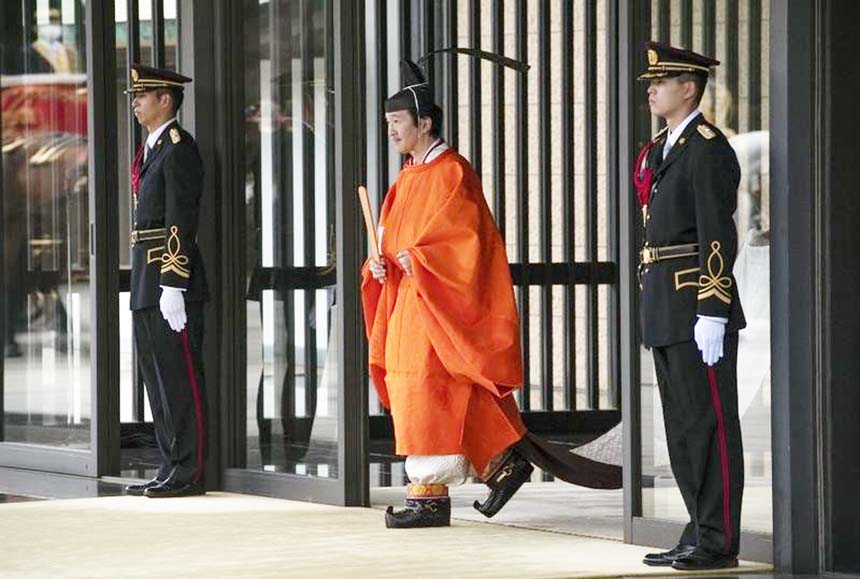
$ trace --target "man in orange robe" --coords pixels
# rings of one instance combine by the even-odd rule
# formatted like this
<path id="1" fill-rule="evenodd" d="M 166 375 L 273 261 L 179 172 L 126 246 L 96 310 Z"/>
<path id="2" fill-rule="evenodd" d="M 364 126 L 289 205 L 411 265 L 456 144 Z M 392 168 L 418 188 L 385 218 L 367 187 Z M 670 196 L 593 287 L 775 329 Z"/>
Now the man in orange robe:
<path id="1" fill-rule="evenodd" d="M 527 434 L 512 393 L 523 384 L 519 323 L 509 266 L 504 244 L 484 197 L 478 175 L 466 160 L 440 138 L 442 111 L 433 101 L 433 91 L 415 64 L 405 60 L 402 75 L 406 87 L 385 102 L 390 142 L 409 159 L 383 201 L 379 223 L 381 261 L 369 259 L 363 269 L 362 297 L 369 348 L 369 368 L 381 402 L 392 411 L 397 455 L 407 456 L 405 468 L 410 481 L 405 509 L 396 511 L 390 506 L 386 514 L 387 527 L 447 526 L 450 522 L 449 485 L 462 484 L 471 474 L 481 477 L 493 490 L 488 501 L 475 507 L 492 517 L 529 477 L 534 467 L 516 447 Z M 590 486 L 617 486 L 615 472 Z"/>

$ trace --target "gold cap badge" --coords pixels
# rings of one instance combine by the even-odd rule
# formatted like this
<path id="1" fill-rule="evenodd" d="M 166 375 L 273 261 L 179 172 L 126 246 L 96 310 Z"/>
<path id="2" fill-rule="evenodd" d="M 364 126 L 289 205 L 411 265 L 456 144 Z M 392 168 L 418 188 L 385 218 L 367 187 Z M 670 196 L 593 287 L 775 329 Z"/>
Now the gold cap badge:
<path id="1" fill-rule="evenodd" d="M 653 49 L 649 49 L 647 54 L 649 66 L 651 66 L 655 65 L 659 62 L 659 58 L 657 52 Z"/>

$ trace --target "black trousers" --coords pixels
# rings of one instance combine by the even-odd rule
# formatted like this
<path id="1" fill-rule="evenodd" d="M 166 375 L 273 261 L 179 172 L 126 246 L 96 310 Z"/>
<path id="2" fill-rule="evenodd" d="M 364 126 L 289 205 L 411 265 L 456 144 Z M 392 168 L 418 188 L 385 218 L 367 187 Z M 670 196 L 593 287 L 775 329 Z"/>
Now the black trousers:
<path id="1" fill-rule="evenodd" d="M 202 359 L 202 344 L 204 332 L 203 303 L 186 303 L 187 324 L 184 330 L 178 333 L 172 330 L 157 307 L 133 311 L 133 324 L 140 371 L 145 384 L 153 416 L 156 437 L 161 456 L 161 464 L 156 475 L 161 481 L 170 477 L 180 483 L 202 482 L 204 470 L 206 401 Z"/>
<path id="2" fill-rule="evenodd" d="M 743 453 L 737 397 L 737 357 L 738 337 L 735 333 L 726 336 L 724 356 L 714 367 L 708 368 L 702 361 L 701 354 L 693 341 L 653 349 L 658 384 L 661 396 L 669 452 L 672 469 L 691 519 L 681 538 L 681 544 L 696 546 L 704 551 L 714 554 L 737 555 L 739 550 L 740 516 L 744 481 Z"/>

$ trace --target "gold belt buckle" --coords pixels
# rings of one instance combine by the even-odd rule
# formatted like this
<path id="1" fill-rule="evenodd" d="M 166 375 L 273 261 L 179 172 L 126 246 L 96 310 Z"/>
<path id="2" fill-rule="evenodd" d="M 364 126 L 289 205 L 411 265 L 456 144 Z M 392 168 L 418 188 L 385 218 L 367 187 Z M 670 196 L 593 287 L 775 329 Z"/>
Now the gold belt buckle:
<path id="1" fill-rule="evenodd" d="M 653 251 L 651 247 L 645 246 L 641 251 L 641 262 L 644 264 L 649 264 L 653 263 L 653 262 L 656 257 L 656 252 Z"/>

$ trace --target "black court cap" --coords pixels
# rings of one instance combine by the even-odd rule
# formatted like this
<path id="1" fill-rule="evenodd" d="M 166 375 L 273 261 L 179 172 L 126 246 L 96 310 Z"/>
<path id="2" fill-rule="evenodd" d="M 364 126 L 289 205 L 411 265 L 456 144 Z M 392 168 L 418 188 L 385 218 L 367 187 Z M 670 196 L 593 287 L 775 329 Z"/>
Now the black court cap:
<path id="1" fill-rule="evenodd" d="M 638 76 L 638 80 L 648 80 L 671 77 L 686 73 L 696 74 L 707 77 L 711 68 L 720 65 L 719 61 L 688 50 L 672 47 L 666 44 L 655 42 L 647 42 L 646 47 L 648 68 Z"/>
<path id="2" fill-rule="evenodd" d="M 403 110 L 411 110 L 416 112 L 418 116 L 424 116 L 429 114 L 434 110 L 435 105 L 433 88 L 427 81 L 419 65 L 432 57 L 444 54 L 463 55 L 484 60 L 525 73 L 529 68 L 528 64 L 497 54 L 473 48 L 461 48 L 452 46 L 431 51 L 418 60 L 418 64 L 407 59 L 401 60 L 401 80 L 403 88 L 385 101 L 385 113 Z"/>
<path id="3" fill-rule="evenodd" d="M 433 111 L 435 104 L 433 90 L 431 86 L 426 80 L 419 66 L 410 60 L 404 59 L 401 63 L 401 83 L 403 88 L 386 100 L 384 108 L 386 113 L 404 110 L 414 110 L 418 116 L 424 116 L 429 114 Z"/>
<path id="4" fill-rule="evenodd" d="M 169 70 L 158 69 L 138 64 L 134 64 L 131 68 L 130 73 L 130 83 L 129 87 L 125 92 L 128 94 L 140 93 L 158 89 L 165 89 L 184 90 L 184 85 L 193 81 L 192 79 Z"/>

